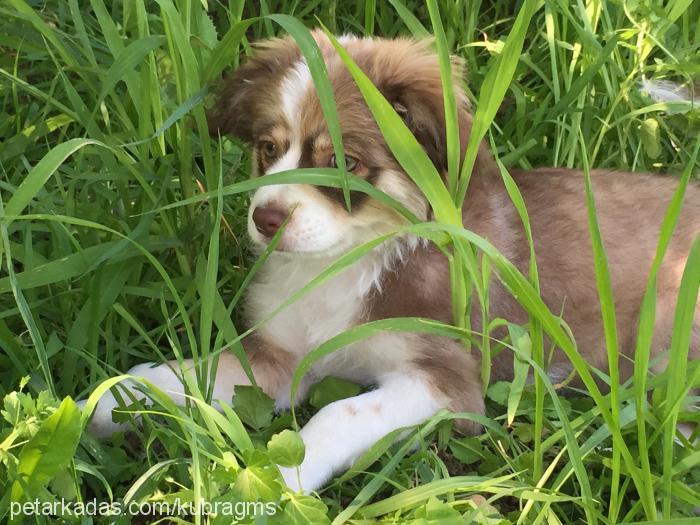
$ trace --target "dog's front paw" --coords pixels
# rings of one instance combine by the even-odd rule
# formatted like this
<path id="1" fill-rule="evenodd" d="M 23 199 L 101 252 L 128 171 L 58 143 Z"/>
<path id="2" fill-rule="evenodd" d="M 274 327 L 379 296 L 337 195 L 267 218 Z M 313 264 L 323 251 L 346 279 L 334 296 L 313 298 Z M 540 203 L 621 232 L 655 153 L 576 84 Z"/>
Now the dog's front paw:
<path id="1" fill-rule="evenodd" d="M 331 478 L 332 474 L 330 468 L 317 465 L 313 465 L 305 461 L 298 467 L 278 467 L 286 484 L 293 492 L 299 492 L 310 493 L 319 489 Z"/>

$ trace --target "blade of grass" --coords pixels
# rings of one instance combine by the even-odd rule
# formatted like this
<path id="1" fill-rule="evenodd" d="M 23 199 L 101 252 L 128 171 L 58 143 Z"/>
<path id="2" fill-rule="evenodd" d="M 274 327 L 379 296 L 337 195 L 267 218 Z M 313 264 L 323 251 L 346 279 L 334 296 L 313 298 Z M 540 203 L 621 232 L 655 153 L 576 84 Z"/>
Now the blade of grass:
<path id="1" fill-rule="evenodd" d="M 482 84 L 476 112 L 473 119 L 472 126 L 464 159 L 461 170 L 457 194 L 455 202 L 462 204 L 466 196 L 467 190 L 479 147 L 501 104 L 517 66 L 530 21 L 535 12 L 539 9 L 540 3 L 536 0 L 525 0 L 522 4 L 513 26 L 499 55 L 494 59 Z"/>
<path id="2" fill-rule="evenodd" d="M 443 25 L 437 5 L 436 0 L 428 0 L 427 5 L 435 38 L 440 70 L 445 118 L 445 129 L 447 156 L 447 174 L 448 190 L 453 197 L 456 193 L 459 174 L 459 167 L 461 159 L 459 128 L 457 107 L 452 76 L 452 64 Z"/>
<path id="3" fill-rule="evenodd" d="M 652 265 L 640 312 L 635 350 L 634 369 L 635 406 L 637 413 L 637 434 L 640 450 L 648 451 L 646 427 L 647 388 L 646 386 L 656 314 L 657 275 L 671 240 L 672 235 L 679 218 L 685 192 L 700 149 L 699 139 L 681 177 L 678 187 L 668 207 L 661 227 L 657 249 Z M 645 480 L 643 498 L 646 502 L 645 510 L 649 519 L 656 519 L 656 512 L 654 492 L 649 454 L 644 452 L 640 454 L 640 462 L 642 475 Z"/>
<path id="4" fill-rule="evenodd" d="M 461 218 L 452 202 L 448 192 L 435 168 L 424 150 L 391 105 L 347 53 L 334 36 L 326 30 L 328 37 L 353 77 L 370 109 L 389 147 L 399 163 L 418 186 L 429 201 L 439 221 L 461 226 Z"/>
<path id="5" fill-rule="evenodd" d="M 73 153 L 87 145 L 93 144 L 102 145 L 98 140 L 79 139 L 72 139 L 56 146 L 48 153 L 32 168 L 6 204 L 5 215 L 8 216 L 18 215 L 27 206 L 62 163 Z"/>
<path id="6" fill-rule="evenodd" d="M 23 321 L 29 333 L 39 364 L 47 390 L 55 397 L 57 395 L 48 361 L 47 353 L 45 345 L 35 318 L 27 302 L 17 281 L 11 254 L 7 222 L 3 203 L 0 197 L 0 265 L 2 262 L 3 253 L 5 257 L 5 265 L 13 295 Z"/>
<path id="7" fill-rule="evenodd" d="M 431 35 L 425 28 L 417 17 L 405 5 L 401 0 L 389 0 L 389 2 L 395 10 L 411 33 L 415 38 L 422 39 L 429 38 Z"/>
<path id="8" fill-rule="evenodd" d="M 673 454 L 674 440 L 678 416 L 678 408 L 669 403 L 685 388 L 685 371 L 687 367 L 688 357 L 700 287 L 700 234 L 693 243 L 682 277 L 678 295 L 670 347 L 669 352 L 669 361 L 667 369 L 668 378 L 666 393 L 667 404 L 671 405 L 667 410 L 663 438 L 663 516 L 667 519 L 671 518 L 673 492 L 672 487 Z"/>
<path id="9" fill-rule="evenodd" d="M 216 201 L 216 206 L 213 212 L 213 218 L 207 254 L 204 260 L 205 270 L 202 285 L 198 287 L 201 300 L 199 325 L 200 341 L 199 356 L 204 363 L 209 363 L 209 354 L 213 320 L 213 312 L 215 303 L 216 285 L 219 268 L 219 250 L 220 232 L 223 210 L 223 198 L 218 191 L 219 195 Z M 196 367 L 197 377 L 200 386 L 204 391 L 204 386 L 209 384 L 208 368 L 204 367 Z M 218 189 L 220 190 L 223 184 L 223 169 L 220 164 L 219 172 Z M 198 355 L 192 355 L 196 359 Z"/>
<path id="10" fill-rule="evenodd" d="M 497 165 L 510 199 L 517 211 L 524 228 L 529 250 L 529 274 L 530 280 L 536 292 L 540 292 L 539 276 L 532 232 L 528 214 L 523 197 L 515 182 L 501 160 L 496 158 Z M 537 479 L 541 478 L 543 467 L 543 452 L 541 446 L 544 423 L 544 387 L 540 375 L 535 375 L 535 403 L 534 440 L 534 454 L 533 477 Z M 532 345 L 532 356 L 535 363 L 544 369 L 544 341 L 542 327 L 537 317 L 531 315 L 529 319 Z M 482 370 L 482 381 L 487 382 L 489 377 Z"/>
<path id="11" fill-rule="evenodd" d="M 584 358 L 580 354 L 570 336 L 563 328 L 558 318 L 551 313 L 529 281 L 523 277 L 514 265 L 504 257 L 491 243 L 472 232 L 444 224 L 424 223 L 405 228 L 421 235 L 442 230 L 454 238 L 462 238 L 474 244 L 491 259 L 504 285 L 517 299 L 528 314 L 535 316 L 541 321 L 544 330 L 568 357 L 581 380 L 598 407 L 604 420 L 612 429 L 613 438 L 620 450 L 628 470 L 634 481 L 638 491 L 642 493 L 642 483 L 636 463 L 619 430 L 619 422 L 613 418 L 607 402 L 601 393 Z"/>
<path id="12" fill-rule="evenodd" d="M 618 341 L 617 324 L 611 278 L 606 253 L 598 220 L 587 154 L 583 135 L 580 134 L 580 146 L 582 151 L 583 167 L 585 182 L 586 200 L 588 215 L 588 225 L 591 238 L 594 262 L 594 267 L 602 317 L 610 381 L 610 397 L 611 415 L 616 421 L 620 421 L 620 409 L 619 390 L 620 378 L 619 365 L 620 353 Z M 620 503 L 619 498 L 619 482 L 621 473 L 620 452 L 614 440 L 613 442 L 609 514 L 608 518 L 612 524 L 617 521 Z M 620 434 L 619 441 L 624 438 Z"/>
<path id="13" fill-rule="evenodd" d="M 195 196 L 165 205 L 147 213 L 164 211 L 195 203 L 203 202 L 218 196 L 219 192 L 223 196 L 247 192 L 266 185 L 289 184 L 306 184 L 329 187 L 342 187 L 342 177 L 336 169 L 326 168 L 318 168 L 308 169 L 304 168 L 285 171 L 245 180 L 225 186 L 221 190 L 205 192 Z M 382 203 L 387 205 L 396 211 L 410 222 L 415 223 L 419 222 L 418 218 L 402 204 L 356 175 L 348 174 L 349 190 L 363 192 Z"/>

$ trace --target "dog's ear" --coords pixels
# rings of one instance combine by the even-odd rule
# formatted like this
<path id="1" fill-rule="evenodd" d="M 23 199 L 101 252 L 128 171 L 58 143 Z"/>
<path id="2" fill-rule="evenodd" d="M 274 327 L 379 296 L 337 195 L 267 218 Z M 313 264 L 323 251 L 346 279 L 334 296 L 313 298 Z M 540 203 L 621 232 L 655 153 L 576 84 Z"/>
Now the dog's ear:
<path id="1" fill-rule="evenodd" d="M 440 173 L 447 171 L 447 158 L 446 133 L 444 113 L 444 107 L 442 103 L 442 93 L 439 94 L 439 105 L 436 99 L 424 98 L 417 92 L 408 87 L 401 89 L 396 97 L 387 97 L 396 112 L 400 116 L 426 152 L 433 163 Z M 471 127 L 471 114 L 464 108 L 458 106 L 458 121 L 460 125 L 460 141 L 464 150 Z"/>
<path id="2" fill-rule="evenodd" d="M 409 128 L 441 174 L 445 174 L 447 170 L 447 148 L 443 94 L 439 65 L 434 52 L 428 49 L 426 42 L 414 42 L 408 47 L 404 44 L 393 57 L 388 57 L 383 61 L 384 71 L 376 70 L 377 86 Z M 461 155 L 464 156 L 472 126 L 472 117 L 470 105 L 462 84 L 464 69 L 461 59 L 454 57 L 452 61 L 452 75 L 459 127 Z M 481 145 L 479 153 L 480 159 L 486 160 L 485 156 L 490 157 L 487 146 Z M 411 50 L 410 57 L 406 50 Z"/>
<path id="3" fill-rule="evenodd" d="M 253 142 L 253 124 L 263 110 L 278 107 L 277 90 L 281 79 L 299 58 L 299 49 L 290 38 L 275 38 L 256 44 L 254 54 L 245 61 L 242 66 L 227 76 L 218 86 L 215 105 L 208 111 L 207 119 L 211 136 L 219 134 L 235 136 L 247 142 Z"/>

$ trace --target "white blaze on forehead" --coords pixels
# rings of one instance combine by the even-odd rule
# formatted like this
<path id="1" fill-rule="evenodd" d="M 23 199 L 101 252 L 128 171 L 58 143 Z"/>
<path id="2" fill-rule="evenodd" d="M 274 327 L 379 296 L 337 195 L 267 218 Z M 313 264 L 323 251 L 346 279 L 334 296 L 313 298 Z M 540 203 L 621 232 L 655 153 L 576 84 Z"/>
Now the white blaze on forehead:
<path id="1" fill-rule="evenodd" d="M 282 105 L 285 116 L 292 130 L 293 139 L 299 139 L 299 122 L 301 115 L 301 106 L 304 99 L 308 92 L 313 86 L 312 78 L 306 61 L 302 59 L 293 67 L 285 77 L 282 83 L 281 92 Z"/>
<path id="2" fill-rule="evenodd" d="M 310 72 L 307 63 L 302 59 L 287 73 L 282 82 L 280 95 L 283 111 L 291 132 L 287 138 L 289 146 L 286 152 L 271 166 L 264 173 L 270 174 L 297 168 L 301 155 L 301 141 L 299 125 L 301 118 L 303 100 L 307 93 L 313 86 Z"/>
<path id="3" fill-rule="evenodd" d="M 301 141 L 299 125 L 304 97 L 313 85 L 311 75 L 307 63 L 303 59 L 295 64 L 285 76 L 281 84 L 280 98 L 284 115 L 289 127 L 289 134 L 287 138 L 289 145 L 287 150 L 264 173 L 271 174 L 298 168 L 301 155 Z M 293 207 L 299 204 L 302 199 L 302 193 L 296 184 L 278 185 L 264 186 L 258 189 L 252 201 L 251 210 L 257 205 L 264 206 L 271 201 L 276 201 L 284 206 Z"/>
<path id="4" fill-rule="evenodd" d="M 290 141 L 289 149 L 265 171 L 265 174 L 271 174 L 298 168 L 299 162 L 301 155 L 301 148 L 297 140 Z"/>
<path id="5" fill-rule="evenodd" d="M 256 192 L 251 202 L 248 219 L 248 230 L 252 239 L 263 244 L 268 240 L 258 231 L 252 216 L 256 207 L 264 207 L 272 205 L 285 211 L 295 210 L 285 230 L 280 246 L 289 251 L 318 253 L 327 251 L 332 248 L 339 250 L 348 240 L 349 223 L 338 219 L 335 206 L 329 203 L 326 198 L 316 191 L 310 190 L 308 185 L 290 183 L 262 186 Z M 301 121 L 304 111 L 304 106 L 310 92 L 314 87 L 308 66 L 304 60 L 300 60 L 285 75 L 280 85 L 279 94 L 282 112 L 286 121 L 286 148 L 278 159 L 265 171 L 266 175 L 298 168 L 302 153 Z"/>

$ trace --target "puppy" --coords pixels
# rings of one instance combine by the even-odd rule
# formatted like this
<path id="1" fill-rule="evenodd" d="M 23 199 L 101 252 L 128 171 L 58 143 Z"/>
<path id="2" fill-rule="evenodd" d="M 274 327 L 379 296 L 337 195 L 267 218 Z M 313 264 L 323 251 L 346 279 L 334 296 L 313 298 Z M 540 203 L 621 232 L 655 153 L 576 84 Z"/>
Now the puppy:
<path id="1" fill-rule="evenodd" d="M 419 424 L 441 409 L 479 414 L 484 412 L 478 350 L 468 354 L 459 342 L 443 337 L 391 332 L 370 337 L 321 359 L 305 377 L 296 401 L 320 378 L 331 375 L 374 387 L 366 393 L 330 404 L 319 411 L 300 432 L 307 450 L 297 478 L 296 469 L 280 469 L 291 489 L 315 490 L 348 466 L 382 436 L 398 428 Z M 302 358 L 324 341 L 360 323 L 393 317 L 418 316 L 449 323 L 453 320 L 447 260 L 436 246 L 407 235 L 385 243 L 272 318 L 242 342 L 257 382 L 281 410 L 289 407 L 291 375 Z M 404 226 L 406 220 L 387 206 L 361 193 L 351 192 L 351 211 L 347 211 L 341 189 L 298 184 L 261 186 L 252 197 L 248 219 L 249 235 L 262 248 L 289 218 L 279 242 L 247 292 L 245 313 L 251 326 L 262 319 L 349 249 Z M 256 54 L 226 80 L 212 115 L 212 130 L 240 138 L 252 146 L 254 174 L 261 176 L 296 168 L 335 167 L 337 162 L 307 64 L 293 40 L 285 38 L 260 43 Z M 531 220 L 543 299 L 553 312 L 560 312 L 576 338 L 578 348 L 592 366 L 605 370 L 607 362 L 587 216 L 583 173 L 562 168 L 512 172 L 523 195 Z M 619 363 L 624 376 L 631 371 L 638 315 L 664 212 L 678 184 L 675 178 L 599 170 L 592 174 L 600 224 L 610 264 L 620 343 L 626 357 Z M 426 43 L 415 40 L 343 37 L 340 43 L 397 110 L 440 172 L 446 172 L 445 122 L 438 58 Z M 347 169 L 394 198 L 422 220 L 432 220 L 431 207 L 391 153 L 352 78 L 326 38 L 316 33 L 334 91 L 342 129 Z M 530 254 L 521 223 L 486 144 L 481 144 L 463 211 L 464 226 L 489 240 L 510 260 L 526 273 Z M 700 187 L 690 185 L 682 214 L 659 274 L 654 349 L 658 355 L 669 344 L 677 292 L 690 247 L 700 228 Z M 250 384 L 237 359 L 231 354 L 221 354 L 212 398 L 230 403 L 236 384 Z M 148 379 L 183 402 L 183 387 L 172 365 L 138 365 L 128 373 Z M 496 279 L 489 291 L 490 314 L 517 323 L 527 323 L 527 315 Z M 117 429 L 110 416 L 117 402 L 110 393 L 100 400 L 91 424 L 92 432 L 103 436 Z M 467 99 L 457 83 L 463 73 L 456 59 L 454 75 L 463 154 L 472 123 Z M 507 379 L 512 373 L 512 355 L 504 351 L 493 360 L 493 379 Z M 549 371 L 556 380 L 572 371 L 564 355 L 555 354 Z M 696 358 L 700 350 L 700 311 L 698 307 L 690 352 Z M 466 433 L 478 432 L 478 425 L 464 419 L 459 426 Z M 475 313 L 471 326 L 480 331 L 482 322 Z"/>

